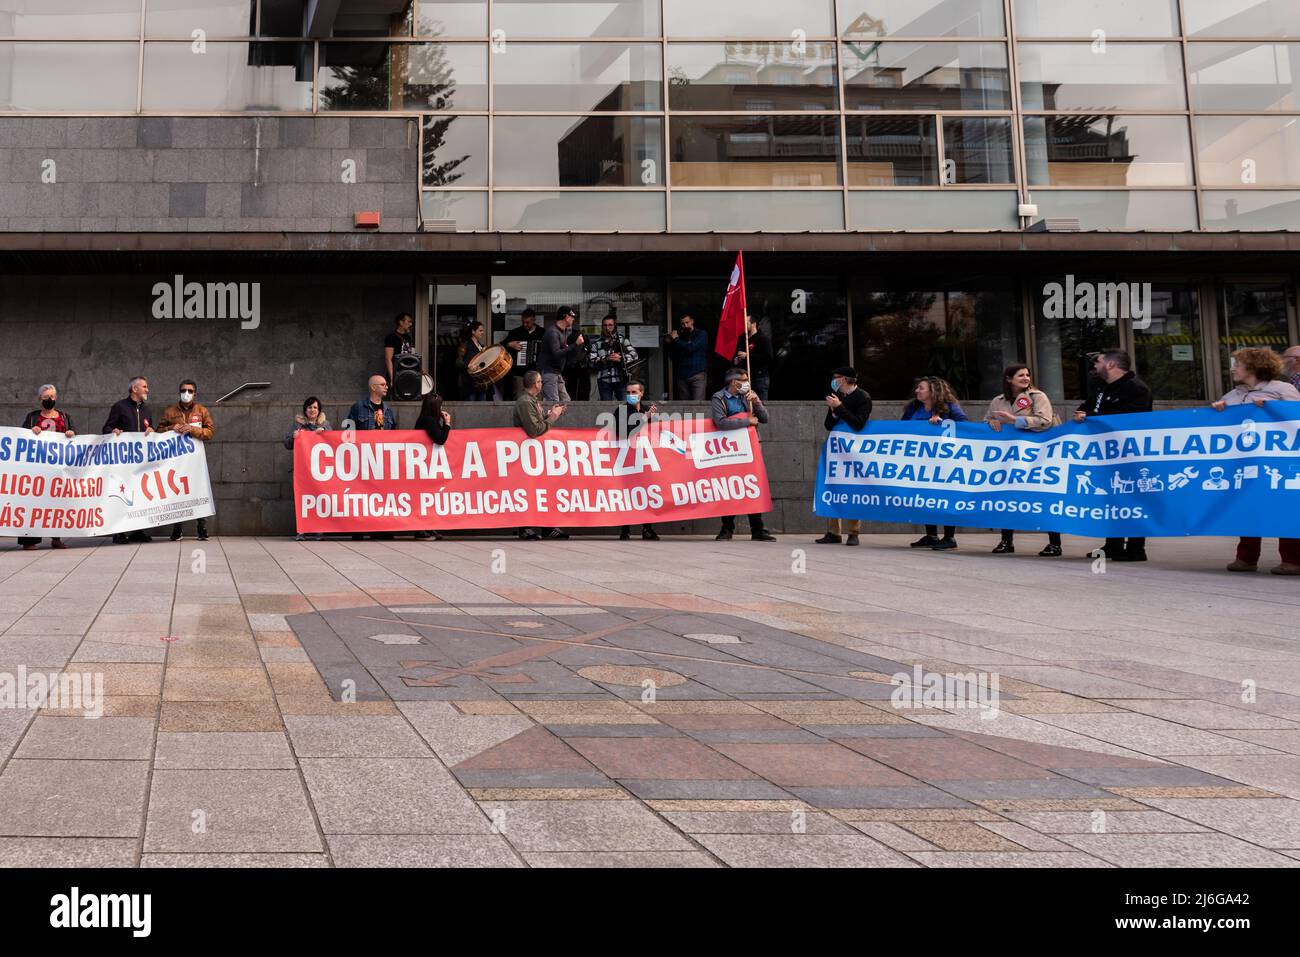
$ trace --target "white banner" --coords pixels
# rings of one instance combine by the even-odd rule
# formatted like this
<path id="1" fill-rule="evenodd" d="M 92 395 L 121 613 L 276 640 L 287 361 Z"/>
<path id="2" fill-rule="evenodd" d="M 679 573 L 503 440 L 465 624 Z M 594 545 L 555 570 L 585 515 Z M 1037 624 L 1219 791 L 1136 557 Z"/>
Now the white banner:
<path id="1" fill-rule="evenodd" d="M 175 433 L 156 434 L 86 435 L 69 439 L 61 434 L 0 427 L 0 536 L 87 537 L 126 532 L 214 515 L 212 493 L 203 442 Z"/>

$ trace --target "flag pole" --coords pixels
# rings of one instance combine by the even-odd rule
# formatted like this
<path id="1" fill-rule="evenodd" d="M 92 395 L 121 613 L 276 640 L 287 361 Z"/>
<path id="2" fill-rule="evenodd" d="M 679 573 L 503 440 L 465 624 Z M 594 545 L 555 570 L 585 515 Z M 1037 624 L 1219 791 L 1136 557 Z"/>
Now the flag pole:
<path id="1" fill-rule="evenodd" d="M 741 275 L 740 292 L 744 325 L 742 332 L 745 344 L 746 376 L 752 387 L 751 362 L 751 349 L 748 339 L 748 329 L 749 315 L 747 307 L 747 299 L 743 266 L 743 251 L 738 251 L 738 256 L 742 264 Z"/>

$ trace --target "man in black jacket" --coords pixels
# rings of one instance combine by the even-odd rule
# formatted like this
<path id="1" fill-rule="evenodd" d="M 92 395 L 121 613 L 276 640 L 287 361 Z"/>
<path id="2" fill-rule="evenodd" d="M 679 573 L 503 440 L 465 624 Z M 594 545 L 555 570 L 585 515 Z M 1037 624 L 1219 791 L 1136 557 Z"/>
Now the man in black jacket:
<path id="1" fill-rule="evenodd" d="M 1094 365 L 1094 375 L 1098 381 L 1098 390 L 1075 411 L 1074 420 L 1080 423 L 1090 416 L 1152 412 L 1153 400 L 1151 389 L 1132 372 L 1132 359 L 1126 351 L 1110 350 L 1097 356 Z M 1115 561 L 1134 562 L 1146 561 L 1145 538 L 1107 538 L 1101 550 L 1106 557 Z"/>
<path id="2" fill-rule="evenodd" d="M 832 372 L 831 393 L 825 398 L 828 409 L 824 424 L 827 431 L 831 431 L 841 422 L 857 433 L 866 427 L 872 408 L 872 401 L 868 393 L 857 386 L 857 373 L 853 367 L 839 367 Z M 856 519 L 844 520 L 829 518 L 827 522 L 827 533 L 821 538 L 814 541 L 818 544 L 841 544 L 841 530 L 847 537 L 845 544 L 849 546 L 858 546 L 860 522 Z"/>
<path id="3" fill-rule="evenodd" d="M 148 382 L 143 376 L 137 376 L 131 380 L 127 397 L 112 405 L 101 433 L 119 435 L 126 432 L 149 434 L 153 432 L 153 415 L 147 404 L 148 396 Z M 124 533 L 113 534 L 113 544 L 122 544 L 130 542 L 148 542 L 153 539 L 141 529 L 128 534 Z"/>
<path id="4" fill-rule="evenodd" d="M 564 374 L 576 353 L 583 349 L 586 340 L 580 333 L 571 343 L 569 332 L 577 313 L 570 307 L 562 305 L 557 311 L 554 322 L 546 329 L 541 341 L 536 369 L 542 374 L 544 400 L 550 404 L 568 405 L 571 400 L 565 385 Z"/>
<path id="5" fill-rule="evenodd" d="M 746 315 L 746 331 L 738 337 L 734 364 L 739 367 L 748 367 L 754 390 L 762 401 L 767 402 L 769 394 L 772 357 L 772 346 L 769 338 L 761 332 L 758 321 L 751 316 Z"/>
<path id="6" fill-rule="evenodd" d="M 646 403 L 643 383 L 633 380 L 628 382 L 625 388 L 625 401 L 613 410 L 613 420 L 615 424 L 615 433 L 613 437 L 619 441 L 632 441 L 638 429 L 648 424 L 658 412 L 657 406 Z M 643 540 L 658 541 L 659 537 L 651 523 L 643 523 L 641 536 Z M 623 525 L 620 531 L 620 540 L 630 539 L 631 525 Z"/>

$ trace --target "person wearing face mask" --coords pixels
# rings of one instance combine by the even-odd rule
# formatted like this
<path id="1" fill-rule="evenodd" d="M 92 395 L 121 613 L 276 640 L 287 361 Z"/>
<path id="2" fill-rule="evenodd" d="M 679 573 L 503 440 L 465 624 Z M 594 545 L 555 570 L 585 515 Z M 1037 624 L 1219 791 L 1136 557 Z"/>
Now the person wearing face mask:
<path id="1" fill-rule="evenodd" d="M 658 406 L 645 402 L 645 385 L 635 379 L 626 384 L 624 402 L 613 410 L 616 433 L 615 438 L 621 442 L 633 442 L 636 433 L 642 426 L 647 425 L 658 412 Z M 643 522 L 641 534 L 642 540 L 657 541 L 659 537 L 652 524 Z M 625 541 L 630 539 L 631 525 L 623 525 L 620 530 L 619 539 Z"/>
<path id="2" fill-rule="evenodd" d="M 157 429 L 160 433 L 171 432 L 188 436 L 201 442 L 208 442 L 214 434 L 213 420 L 207 408 L 196 401 L 197 387 L 193 380 L 185 379 L 179 384 L 179 402 L 166 408 Z M 199 541 L 208 541 L 207 519 L 200 517 L 197 521 L 197 537 Z M 170 541 L 179 541 L 183 536 L 183 523 L 179 522 L 172 526 Z"/>
<path id="3" fill-rule="evenodd" d="M 838 423 L 843 423 L 855 432 L 859 432 L 866 427 L 874 404 L 868 393 L 857 386 L 857 374 L 855 368 L 844 366 L 833 370 L 830 385 L 830 393 L 825 399 L 828 409 L 824 423 L 826 430 L 831 432 Z M 857 546 L 859 542 L 860 521 L 856 519 L 841 519 L 829 518 L 826 534 L 814 542 L 818 544 L 841 544 L 841 532 L 846 536 L 845 542 L 846 546 Z"/>
<path id="4" fill-rule="evenodd" d="M 57 388 L 52 384 L 44 384 L 38 391 L 38 398 L 41 407 L 25 416 L 22 428 L 31 430 L 36 436 L 44 433 L 53 434 L 61 433 L 67 438 L 73 438 L 75 434 L 70 415 L 57 409 Z M 19 537 L 18 544 L 25 550 L 35 550 L 41 539 L 37 537 Z M 52 537 L 51 542 L 51 549 L 63 549 L 67 547 L 60 537 Z"/>
<path id="5" fill-rule="evenodd" d="M 742 368 L 733 368 L 725 374 L 726 386 L 711 397 L 711 416 L 714 427 L 721 430 L 734 430 L 747 428 L 769 422 L 769 417 L 765 405 L 751 388 L 748 374 Z M 777 540 L 765 529 L 762 513 L 749 513 L 751 537 L 754 541 L 773 542 Z M 735 527 L 735 515 L 722 517 L 722 527 L 714 540 L 725 541 L 732 539 Z"/>
<path id="6" fill-rule="evenodd" d="M 137 375 L 130 380 L 128 396 L 113 405 L 101 431 L 105 434 L 119 435 L 125 432 L 148 434 L 154 433 L 154 421 L 152 412 L 147 404 L 149 391 L 147 378 Z M 129 542 L 146 543 L 153 539 L 141 529 L 128 533 L 117 533 L 112 536 L 113 544 L 124 544 Z"/>

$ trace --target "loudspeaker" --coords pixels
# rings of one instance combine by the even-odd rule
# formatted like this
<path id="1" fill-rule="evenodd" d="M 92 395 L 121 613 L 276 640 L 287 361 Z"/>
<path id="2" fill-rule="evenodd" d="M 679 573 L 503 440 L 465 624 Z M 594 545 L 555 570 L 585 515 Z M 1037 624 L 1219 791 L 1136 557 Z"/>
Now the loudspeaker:
<path id="1" fill-rule="evenodd" d="M 421 398 L 422 377 L 417 367 L 415 370 L 407 369 L 395 372 L 391 398 L 397 401 L 415 401 Z"/>
<path id="2" fill-rule="evenodd" d="M 393 362 L 395 376 L 399 371 L 413 370 L 418 373 L 422 366 L 422 359 L 420 355 L 413 353 L 406 353 L 395 356 Z"/>

